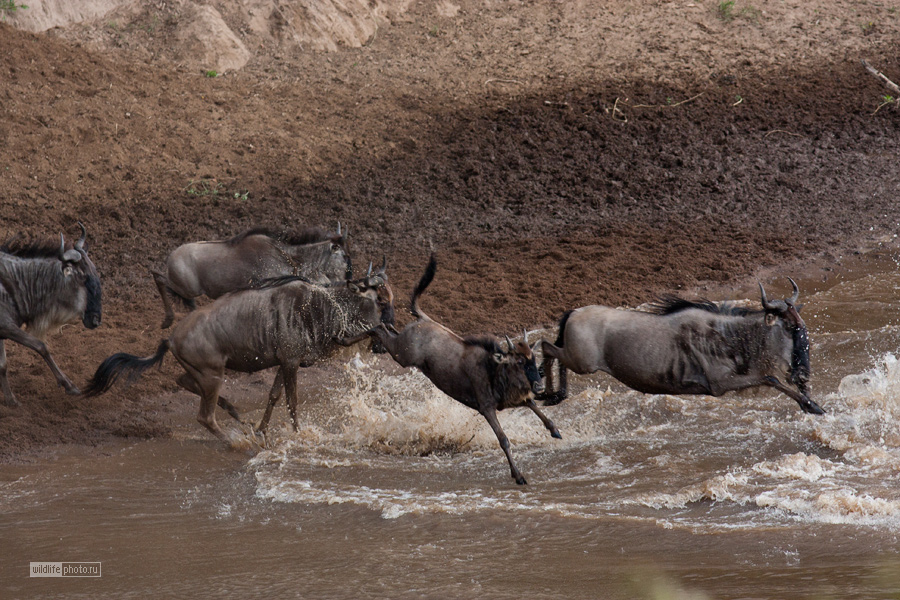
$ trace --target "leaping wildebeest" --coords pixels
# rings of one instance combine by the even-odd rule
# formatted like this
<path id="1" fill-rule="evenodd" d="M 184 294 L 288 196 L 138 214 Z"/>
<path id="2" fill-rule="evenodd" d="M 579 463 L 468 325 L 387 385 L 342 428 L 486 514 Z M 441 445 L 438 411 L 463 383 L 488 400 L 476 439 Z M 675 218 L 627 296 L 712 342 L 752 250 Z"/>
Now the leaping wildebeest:
<path id="1" fill-rule="evenodd" d="M 47 364 L 59 384 L 69 394 L 78 395 L 80 391 L 59 368 L 43 340 L 50 330 L 81 320 L 86 328 L 93 329 L 101 324 L 101 285 L 98 273 L 85 248 L 86 230 L 80 222 L 82 234 L 72 247 L 68 249 L 62 234 L 59 243 L 26 242 L 16 236 L 0 245 L 0 385 L 6 406 L 19 406 L 9 385 L 4 340 L 10 340 L 37 352 Z"/>
<path id="2" fill-rule="evenodd" d="M 99 366 L 85 391 L 89 397 L 106 392 L 122 374 L 130 381 L 161 361 L 169 350 L 186 371 L 176 382 L 201 398 L 197 420 L 220 439 L 227 441 L 227 437 L 215 420 L 215 407 L 219 405 L 240 421 L 240 416 L 232 404 L 219 395 L 225 369 L 250 373 L 273 367 L 279 367 L 265 414 L 257 429 L 264 432 L 283 383 L 294 430 L 297 426 L 297 370 L 329 356 L 339 347 L 334 339 L 351 337 L 368 330 L 384 319 L 392 323 L 393 297 L 384 267 L 362 279 L 321 286 L 310 283 L 298 276 L 287 276 L 266 281 L 255 288 L 228 293 L 210 304 L 190 313 L 173 328 L 169 337 L 160 343 L 155 354 L 144 359 L 124 352 L 110 356 Z"/>
<path id="3" fill-rule="evenodd" d="M 169 327 L 174 319 L 172 298 L 179 299 L 190 311 L 196 307 L 195 298 L 204 295 L 214 299 L 232 291 L 250 287 L 264 280 L 285 276 L 302 276 L 315 283 L 326 284 L 344 280 L 352 268 L 346 246 L 347 232 L 342 233 L 339 223 L 337 233 L 331 234 L 317 228 L 309 228 L 299 233 L 278 232 L 265 228 L 252 228 L 224 241 L 204 241 L 185 244 L 172 251 L 167 258 L 165 272 L 151 271 L 163 302 L 165 317 L 161 325 L 162 330 Z"/>
<path id="4" fill-rule="evenodd" d="M 790 279 L 794 294 L 786 300 L 768 300 L 761 282 L 760 287 L 762 310 L 746 309 L 727 304 L 718 305 L 708 301 L 692 302 L 671 296 L 651 305 L 649 311 L 620 310 L 602 306 L 587 306 L 564 313 L 555 345 L 542 341 L 543 362 L 542 368 L 547 378 L 547 392 L 543 397 L 545 405 L 557 404 L 567 397 L 567 369 L 582 375 L 602 370 L 636 391 L 655 394 L 700 394 L 719 396 L 727 392 L 760 386 L 773 387 L 796 401 L 805 413 L 824 414 L 824 410 L 809 397 L 809 342 L 806 326 L 799 314 L 799 287 Z M 560 361 L 559 391 L 553 392 L 552 363 Z M 796 390 L 781 382 L 783 376 Z"/>
<path id="5" fill-rule="evenodd" d="M 404 367 L 416 367 L 442 391 L 451 397 L 483 415 L 492 428 L 509 463 L 511 474 L 517 484 L 526 484 L 525 479 L 513 461 L 509 441 L 502 429 L 497 417 L 497 411 L 514 407 L 526 406 L 536 414 L 554 438 L 562 438 L 556 427 L 539 409 L 533 399 L 533 393 L 541 393 L 543 386 L 533 352 L 527 341 L 527 333 L 523 341 L 514 343 L 507 337 L 507 350 L 503 349 L 500 341 L 490 336 L 474 336 L 462 337 L 428 317 L 418 306 L 418 299 L 433 280 L 436 269 L 436 259 L 432 256 L 422 277 L 412 293 L 410 309 L 416 320 L 405 327 L 399 334 L 385 323 L 356 338 L 344 340 L 345 344 L 355 343 L 367 334 L 380 342 L 397 363 Z"/>

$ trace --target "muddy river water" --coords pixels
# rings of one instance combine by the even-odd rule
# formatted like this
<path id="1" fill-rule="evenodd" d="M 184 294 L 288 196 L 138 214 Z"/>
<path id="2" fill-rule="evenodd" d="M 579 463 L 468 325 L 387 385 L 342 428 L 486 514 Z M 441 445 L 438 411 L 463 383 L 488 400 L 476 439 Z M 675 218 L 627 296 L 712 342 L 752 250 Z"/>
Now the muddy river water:
<path id="1" fill-rule="evenodd" d="M 801 413 L 793 400 L 766 389 L 714 398 L 641 395 L 605 377 L 570 377 L 571 398 L 545 411 L 558 425 L 565 439 L 553 440 L 530 411 L 505 411 L 500 417 L 529 486 L 516 487 L 492 432 L 480 416 L 438 393 L 419 372 L 386 369 L 385 358 L 365 354 L 337 363 L 301 411 L 300 433 L 286 431 L 284 411 L 266 450 L 227 451 L 192 420 L 197 403 L 184 393 L 184 421 L 173 437 L 87 450 L 64 448 L 35 463 L 0 467 L 0 597 L 181 597 L 430 598 L 882 598 L 900 595 L 900 294 L 900 271 L 891 256 L 874 254 L 864 265 L 821 282 L 802 281 L 803 315 L 810 329 L 814 397 L 829 413 L 821 418 Z M 30 578 L 32 561 L 94 561 L 103 565 L 100 578 Z M 260 407 L 266 392 L 262 386 L 256 397 L 237 400 L 245 410 Z M 788 289 L 773 282 L 770 296 Z"/>

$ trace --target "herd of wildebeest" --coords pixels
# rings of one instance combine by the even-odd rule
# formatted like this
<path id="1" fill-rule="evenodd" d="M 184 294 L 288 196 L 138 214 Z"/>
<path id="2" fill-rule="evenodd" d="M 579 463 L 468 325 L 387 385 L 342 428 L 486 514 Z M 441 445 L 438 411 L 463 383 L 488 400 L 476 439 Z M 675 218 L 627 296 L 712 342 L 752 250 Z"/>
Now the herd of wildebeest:
<path id="1" fill-rule="evenodd" d="M 264 433 L 278 399 L 284 394 L 293 426 L 297 430 L 297 370 L 329 357 L 339 348 L 370 339 L 372 352 L 387 352 L 403 367 L 417 367 L 443 392 L 483 415 L 497 436 L 517 484 L 527 483 L 512 459 L 509 442 L 497 419 L 497 410 L 525 406 L 534 412 L 556 439 L 561 437 L 557 428 L 535 404 L 556 405 L 567 397 L 567 370 L 582 374 L 604 371 L 631 388 L 644 393 L 713 395 L 758 386 L 771 386 L 795 400 L 806 413 L 825 413 L 809 396 L 809 344 L 806 326 L 799 314 L 799 289 L 792 279 L 793 296 L 783 300 L 769 300 L 761 283 L 761 310 L 665 296 L 640 311 L 588 305 L 562 314 L 556 342 L 505 339 L 505 343 L 489 335 L 460 336 L 427 316 L 419 307 L 419 299 L 436 275 L 436 262 L 433 254 L 411 296 L 410 310 L 414 320 L 401 330 L 396 328 L 393 292 L 388 279 L 386 259 L 376 271 L 370 265 L 364 277 L 354 278 L 345 230 L 332 233 L 313 227 L 296 234 L 255 227 L 224 241 L 203 241 L 181 245 L 169 255 L 163 270 L 152 273 L 164 306 L 163 330 L 174 322 L 173 300 L 190 309 L 151 356 L 143 358 L 122 352 L 104 359 L 83 392 L 87 397 L 106 393 L 122 375 L 131 381 L 171 353 L 184 370 L 177 383 L 200 398 L 198 421 L 221 440 L 230 440 L 214 417 L 218 405 L 242 423 L 241 413 L 220 393 L 225 369 L 247 373 L 278 367 L 265 412 L 256 430 Z M 30 241 L 17 235 L 0 245 L 0 385 L 6 406 L 19 406 L 8 382 L 4 340 L 10 339 L 39 353 L 67 394 L 82 393 L 58 368 L 43 340 L 48 331 L 79 320 L 90 330 L 101 324 L 101 287 L 98 271 L 86 252 L 86 229 L 79 223 L 82 235 L 74 244 Z M 559 361 L 558 389 L 553 390 L 553 361 Z M 215 300 L 197 309 L 195 299 L 202 295 Z M 539 345 L 544 361 L 539 369 L 535 354 Z"/>

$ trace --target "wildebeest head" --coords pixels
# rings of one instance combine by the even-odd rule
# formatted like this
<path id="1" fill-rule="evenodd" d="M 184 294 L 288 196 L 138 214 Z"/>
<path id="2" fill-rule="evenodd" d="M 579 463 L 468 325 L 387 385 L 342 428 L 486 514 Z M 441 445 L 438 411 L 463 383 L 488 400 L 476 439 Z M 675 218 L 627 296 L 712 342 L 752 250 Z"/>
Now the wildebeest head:
<path id="1" fill-rule="evenodd" d="M 533 347 L 528 345 L 527 334 L 527 330 L 524 330 L 523 340 L 514 343 L 507 337 L 508 352 L 504 359 L 521 368 L 524 374 L 527 379 L 533 393 L 538 394 L 542 393 L 544 390 L 543 380 L 536 362 L 534 351 L 539 343 L 537 341 Z M 495 357 L 495 360 L 504 360 L 502 358 Z"/>
<path id="2" fill-rule="evenodd" d="M 361 293 L 368 294 L 376 303 L 380 312 L 380 321 L 388 325 L 395 326 L 395 318 L 393 300 L 393 293 L 386 272 L 386 257 L 384 257 L 383 262 L 377 271 L 373 272 L 373 266 L 370 262 L 366 276 L 361 279 L 352 282 L 348 276 L 348 284 L 358 289 Z"/>
<path id="3" fill-rule="evenodd" d="M 102 293 L 99 275 L 95 266 L 89 257 L 85 248 L 86 232 L 84 225 L 79 222 L 82 234 L 71 249 L 66 250 L 64 236 L 60 234 L 60 242 L 59 259 L 61 263 L 62 274 L 67 282 L 71 281 L 76 286 L 85 289 L 84 304 L 82 316 L 82 322 L 86 328 L 93 329 L 101 325 L 102 301 Z"/>
<path id="4" fill-rule="evenodd" d="M 792 297 L 784 300 L 768 300 L 764 288 L 760 282 L 761 303 L 765 312 L 765 322 L 770 328 L 771 334 L 781 339 L 783 344 L 791 344 L 789 381 L 796 385 L 801 394 L 809 398 L 808 382 L 810 377 L 809 349 L 809 342 L 807 328 L 799 313 L 803 305 L 796 304 L 799 297 L 799 289 L 794 280 L 789 278 L 793 291 Z"/>
<path id="5" fill-rule="evenodd" d="M 330 255 L 322 271 L 329 275 L 344 272 L 346 279 L 352 279 L 352 264 L 348 250 L 347 243 L 349 232 L 349 228 L 342 232 L 341 224 L 338 222 L 336 234 L 329 238 L 330 244 Z"/>
<path id="6" fill-rule="evenodd" d="M 394 327 L 395 323 L 393 300 L 393 293 L 386 272 L 386 256 L 382 265 L 374 274 L 370 263 L 366 277 L 356 280 L 347 280 L 348 287 L 356 293 L 369 299 L 373 302 L 377 310 L 377 314 L 369 321 L 373 327 L 378 322 Z M 383 353 L 387 351 L 377 337 L 373 338 L 371 350 L 375 353 Z"/>

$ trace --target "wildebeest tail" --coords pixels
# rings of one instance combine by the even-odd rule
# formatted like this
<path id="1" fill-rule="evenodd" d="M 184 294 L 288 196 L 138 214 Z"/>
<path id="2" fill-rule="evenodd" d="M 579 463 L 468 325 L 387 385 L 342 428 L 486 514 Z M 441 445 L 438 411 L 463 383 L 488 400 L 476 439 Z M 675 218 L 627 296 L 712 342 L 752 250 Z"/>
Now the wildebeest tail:
<path id="1" fill-rule="evenodd" d="M 413 291 L 411 298 L 410 310 L 414 317 L 419 318 L 429 318 L 425 314 L 420 311 L 417 303 L 418 299 L 433 280 L 436 272 L 436 259 L 433 253 L 430 258 L 429 262 L 423 275 Z"/>
<path id="2" fill-rule="evenodd" d="M 554 344 L 556 346 L 560 348 L 564 347 L 564 339 L 565 329 L 569 318 L 574 310 L 569 310 L 563 314 L 559 322 L 558 331 L 558 336 Z"/>
<path id="3" fill-rule="evenodd" d="M 169 340 L 162 340 L 155 354 L 149 357 L 143 358 L 126 353 L 117 353 L 105 359 L 98 368 L 86 387 L 83 391 L 83 395 L 87 397 L 97 396 L 106 392 L 115 384 L 122 375 L 126 375 L 129 383 L 135 380 L 146 370 L 161 363 L 166 353 L 169 349 Z"/>

